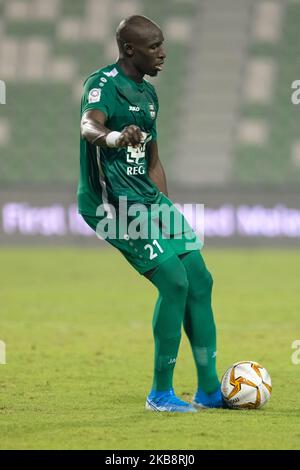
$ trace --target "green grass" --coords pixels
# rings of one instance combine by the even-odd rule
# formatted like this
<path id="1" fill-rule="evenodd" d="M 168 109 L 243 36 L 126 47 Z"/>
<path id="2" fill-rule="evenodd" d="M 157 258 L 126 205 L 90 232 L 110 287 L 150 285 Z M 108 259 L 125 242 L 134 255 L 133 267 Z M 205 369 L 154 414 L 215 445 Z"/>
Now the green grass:
<path id="1" fill-rule="evenodd" d="M 299 309 L 299 251 L 222 251 L 204 251 L 207 264 L 214 276 L 214 306 L 218 332 L 218 367 L 220 374 L 234 361 L 249 359 L 259 361 L 269 370 L 273 381 L 272 399 L 264 409 L 251 411 L 207 410 L 191 415 L 151 413 L 144 411 L 144 401 L 152 380 L 152 343 L 151 320 L 156 293 L 151 284 L 132 269 L 118 252 L 109 250 L 52 248 L 24 249 L 1 249 L 0 315 L 0 338 L 7 343 L 7 365 L 0 365 L 0 449 L 288 449 L 300 449 L 300 367 L 291 363 L 291 342 L 300 338 Z M 195 372 L 187 340 L 183 338 L 175 374 L 175 387 L 178 395 L 190 400 L 195 388 Z"/>

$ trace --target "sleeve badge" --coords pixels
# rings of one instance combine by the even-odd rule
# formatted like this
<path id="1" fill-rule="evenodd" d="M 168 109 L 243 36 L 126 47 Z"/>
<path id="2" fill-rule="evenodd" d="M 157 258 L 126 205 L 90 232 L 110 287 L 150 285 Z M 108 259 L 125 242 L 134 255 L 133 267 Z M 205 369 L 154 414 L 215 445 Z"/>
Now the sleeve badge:
<path id="1" fill-rule="evenodd" d="M 101 89 L 97 88 L 94 88 L 90 90 L 88 97 L 88 102 L 91 103 L 95 103 L 100 101 L 101 95 Z"/>

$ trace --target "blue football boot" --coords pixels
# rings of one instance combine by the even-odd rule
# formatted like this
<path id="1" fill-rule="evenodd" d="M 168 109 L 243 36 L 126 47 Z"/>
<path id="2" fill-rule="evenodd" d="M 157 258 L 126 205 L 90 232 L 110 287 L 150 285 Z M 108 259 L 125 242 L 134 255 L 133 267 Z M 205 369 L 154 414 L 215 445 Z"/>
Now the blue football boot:
<path id="1" fill-rule="evenodd" d="M 171 390 L 160 392 L 154 391 L 152 390 L 148 396 L 146 400 L 145 408 L 148 410 L 160 412 L 194 412 L 198 411 L 190 404 L 178 398 L 175 394 L 173 389 L 169 389 Z"/>
<path id="2" fill-rule="evenodd" d="M 221 390 L 219 387 L 216 391 L 208 394 L 201 390 L 198 390 L 195 395 L 192 403 L 194 407 L 198 409 L 209 408 L 227 408 L 226 404 L 222 396 Z"/>

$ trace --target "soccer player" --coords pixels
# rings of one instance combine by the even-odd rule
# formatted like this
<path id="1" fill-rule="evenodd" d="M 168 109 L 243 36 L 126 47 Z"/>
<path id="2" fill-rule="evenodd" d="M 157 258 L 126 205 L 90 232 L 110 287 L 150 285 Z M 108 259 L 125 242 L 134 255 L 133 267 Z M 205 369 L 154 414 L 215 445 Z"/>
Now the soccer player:
<path id="1" fill-rule="evenodd" d="M 134 15 L 123 20 L 117 28 L 116 37 L 119 50 L 119 57 L 117 62 L 95 71 L 85 80 L 81 107 L 80 177 L 78 189 L 78 208 L 86 223 L 122 253 L 134 268 L 156 286 L 159 296 L 155 307 L 153 321 L 154 349 L 154 373 L 152 387 L 146 401 L 146 409 L 170 412 L 195 412 L 197 407 L 222 407 L 220 385 L 216 371 L 216 332 L 211 304 L 211 296 L 213 281 L 200 253 L 200 241 L 182 215 L 168 198 L 166 179 L 163 167 L 159 158 L 157 141 L 156 120 L 159 105 L 155 89 L 143 76 L 147 75 L 154 77 L 162 70 L 166 56 L 163 45 L 164 39 L 162 31 L 157 24 L 143 16 Z M 173 389 L 173 374 L 181 338 L 182 325 L 189 339 L 197 369 L 198 385 L 192 404 L 183 401 L 176 396 Z M 133 219 L 130 210 L 137 204 L 142 205 L 140 225 L 149 227 L 154 220 L 159 231 L 154 238 L 142 231 L 145 236 L 135 237 L 126 230 Z M 181 223 L 164 224 L 158 211 L 163 206 L 172 209 Z M 125 233 L 121 226 L 128 215 L 128 218 Z M 116 222 L 116 232 L 112 228 Z M 173 139 L 181 139 L 175 135 Z"/>

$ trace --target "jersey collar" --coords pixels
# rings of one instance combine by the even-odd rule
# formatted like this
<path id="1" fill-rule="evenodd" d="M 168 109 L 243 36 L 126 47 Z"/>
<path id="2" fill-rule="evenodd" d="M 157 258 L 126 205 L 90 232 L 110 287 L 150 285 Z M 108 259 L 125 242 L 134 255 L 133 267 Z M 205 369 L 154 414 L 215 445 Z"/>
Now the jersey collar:
<path id="1" fill-rule="evenodd" d="M 120 66 L 116 63 L 115 62 L 114 66 L 123 77 L 132 84 L 133 84 L 141 91 L 143 91 L 145 88 L 145 84 L 144 80 L 141 82 L 137 82 L 134 80 L 128 77 L 124 72 Z"/>

